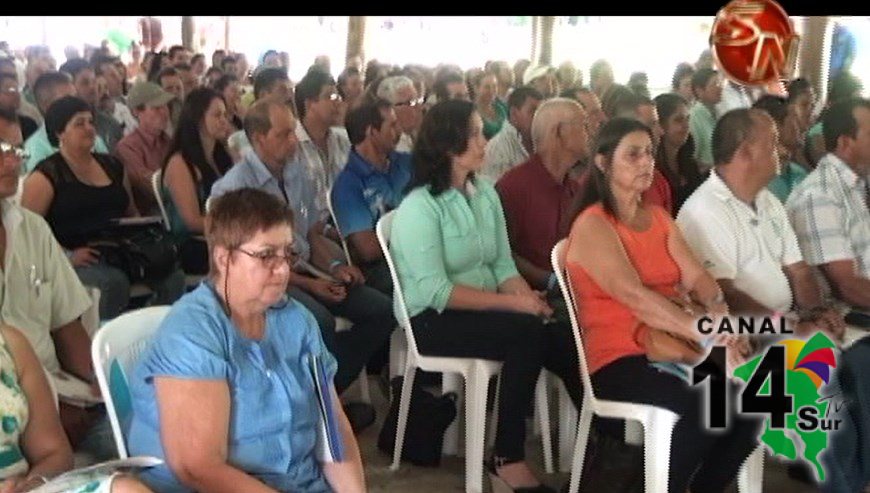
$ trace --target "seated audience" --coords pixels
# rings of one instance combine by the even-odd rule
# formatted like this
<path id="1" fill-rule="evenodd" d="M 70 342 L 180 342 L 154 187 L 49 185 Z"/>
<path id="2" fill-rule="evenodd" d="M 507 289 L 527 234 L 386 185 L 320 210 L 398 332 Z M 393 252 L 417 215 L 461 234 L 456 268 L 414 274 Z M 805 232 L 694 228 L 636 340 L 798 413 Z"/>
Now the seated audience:
<path id="1" fill-rule="evenodd" d="M 810 336 L 815 330 L 824 330 L 839 338 L 844 330 L 843 317 L 822 303 L 820 291 L 810 267 L 804 262 L 795 235 L 782 204 L 766 187 L 779 167 L 777 139 L 778 128 L 773 119 L 761 109 L 738 109 L 725 114 L 717 123 L 713 136 L 714 167 L 708 178 L 686 202 L 676 220 L 688 245 L 720 286 L 731 312 L 747 316 L 785 316 L 793 322 L 799 335 Z"/>
<path id="2" fill-rule="evenodd" d="M 232 162 L 224 144 L 229 134 L 230 127 L 224 102 L 220 95 L 212 89 L 201 88 L 193 91 L 187 98 L 182 108 L 178 124 L 163 166 L 163 186 L 162 190 L 172 233 L 178 245 L 183 270 L 190 274 L 205 274 L 208 270 L 207 246 L 201 236 L 204 231 L 205 202 L 211 193 L 212 185 L 231 168 Z"/>
<path id="3" fill-rule="evenodd" d="M 130 281 L 126 273 L 117 266 L 109 264 L 95 247 L 113 220 L 139 215 L 132 198 L 129 182 L 122 163 L 110 155 L 92 152 L 95 136 L 92 107 L 83 100 L 73 96 L 66 96 L 52 104 L 45 116 L 47 133 L 53 146 L 58 146 L 60 150 L 39 163 L 24 183 L 21 205 L 45 218 L 58 241 L 64 248 L 83 284 L 100 288 L 100 318 L 104 320 L 116 317 L 128 306 L 130 294 Z M 184 279 L 179 270 L 150 285 L 154 293 L 154 302 L 158 304 L 171 303 L 184 292 Z"/>
<path id="4" fill-rule="evenodd" d="M 764 95 L 752 106 L 765 112 L 776 122 L 778 142 L 776 144 L 776 151 L 780 159 L 780 169 L 767 185 L 768 189 L 784 204 L 792 191 L 808 174 L 805 168 L 795 162 L 793 156 L 801 150 L 799 143 L 799 124 L 797 114 L 790 109 L 786 99 L 778 96 L 770 95 Z"/>
<path id="5" fill-rule="evenodd" d="M 526 411 L 531 404 L 537 379 L 543 366 L 560 376 L 579 407 L 580 400 L 579 370 L 570 329 L 566 324 L 545 322 L 553 311 L 543 298 L 543 293 L 533 291 L 518 272 L 512 258 L 502 207 L 497 193 L 488 180 L 477 179 L 474 174 L 482 168 L 485 142 L 482 132 L 483 122 L 470 101 L 446 100 L 436 104 L 425 115 L 413 157 L 415 167 L 411 190 L 397 210 L 393 226 L 390 253 L 395 263 L 419 351 L 428 356 L 484 358 L 503 362 L 500 380 L 499 407 L 494 456 L 489 466 L 491 478 L 500 490 L 525 488 L 538 493 L 554 492 L 536 478 L 525 461 Z"/>
<path id="6" fill-rule="evenodd" d="M 496 103 L 497 80 L 495 75 L 483 72 L 473 81 L 473 92 L 476 109 L 481 116 L 484 122 L 484 136 L 488 141 L 497 134 L 501 129 L 503 124 L 507 117 L 508 109 L 504 106 Z"/>
<path id="7" fill-rule="evenodd" d="M 17 77 L 14 75 L 0 72 L 0 110 L 10 111 L 17 114 L 23 137 L 25 140 L 35 133 L 39 126 L 35 120 L 21 113 L 21 98 L 19 90 Z"/>
<path id="8" fill-rule="evenodd" d="M 696 100 L 690 110 L 689 122 L 690 130 L 695 146 L 694 158 L 698 163 L 700 172 L 703 176 L 713 166 L 712 147 L 712 133 L 718 116 L 716 106 L 722 99 L 722 87 L 720 75 L 711 68 L 704 68 L 696 71 L 692 77 L 692 90 Z"/>
<path id="9" fill-rule="evenodd" d="M 854 309 L 870 311 L 870 210 L 868 206 L 867 175 L 870 170 L 870 101 L 863 99 L 847 99 L 834 104 L 825 111 L 822 120 L 827 154 L 818 162 L 818 166 L 794 189 L 786 204 L 789 218 L 797 236 L 804 258 L 809 265 L 816 267 L 821 274 L 820 280 L 825 292 Z"/>
<path id="10" fill-rule="evenodd" d="M 561 295 L 550 262 L 551 251 L 558 241 L 567 236 L 567 227 L 571 221 L 564 218 L 577 195 L 579 184 L 568 175 L 577 162 L 588 159 L 589 149 L 586 112 L 576 100 L 555 98 L 544 102 L 537 110 L 531 128 L 535 152 L 529 160 L 513 168 L 503 175 L 496 185 L 504 212 L 510 244 L 516 266 L 527 283 L 534 289 L 547 292 L 551 302 L 561 304 Z M 567 323 L 567 311 L 559 310 L 559 317 Z"/>
<path id="11" fill-rule="evenodd" d="M 508 119 L 504 122 L 500 131 L 488 141 L 485 148 L 484 167 L 481 174 L 495 182 L 506 172 L 515 166 L 528 160 L 530 155 L 533 151 L 531 129 L 533 118 L 538 107 L 544 99 L 543 95 L 535 89 L 524 85 L 512 91 L 508 97 Z"/>
<path id="12" fill-rule="evenodd" d="M 852 74 L 845 71 L 835 77 L 830 83 L 825 104 L 825 110 L 838 102 L 850 99 L 862 97 L 864 87 L 862 81 Z M 824 135 L 824 117 L 822 116 L 807 131 L 805 142 L 807 157 L 809 161 L 809 169 L 814 169 L 822 158 L 829 152 Z"/>
<path id="13" fill-rule="evenodd" d="M 33 90 L 40 113 L 44 115 L 55 101 L 65 96 L 72 96 L 76 94 L 76 89 L 67 73 L 57 72 L 47 72 L 36 79 Z M 50 143 L 44 122 L 30 138 L 26 139 L 25 146 L 28 156 L 23 167 L 23 172 L 29 173 L 35 168 L 37 164 L 58 151 L 57 147 Z M 98 134 L 95 139 L 94 151 L 98 153 L 109 153 L 108 149 L 102 138 Z"/>
<path id="14" fill-rule="evenodd" d="M 701 344 L 705 338 L 696 328 L 696 314 L 690 309 L 686 312 L 674 299 L 681 295 L 679 287 L 704 311 L 718 317 L 727 313 L 727 306 L 715 281 L 694 258 L 669 214 L 660 207 L 647 205 L 641 199 L 642 192 L 651 185 L 654 152 L 652 131 L 635 119 L 616 118 L 609 121 L 600 131 L 592 168 L 593 176 L 584 195 L 586 205 L 573 225 L 569 238 L 566 264 L 580 320 L 587 364 L 597 398 L 650 404 L 673 411 L 680 416 L 674 428 L 669 460 L 668 492 L 675 493 L 690 491 L 725 491 L 746 458 L 758 445 L 759 423 L 756 418 L 731 412 L 727 432 L 711 432 L 706 429 L 703 406 L 699 394 L 681 377 L 652 365 L 651 361 L 667 362 L 670 358 L 695 363 L 695 352 L 676 358 L 660 348 L 673 346 L 668 341 L 675 341 L 680 347 Z M 617 420 L 603 419 L 598 423 L 600 432 L 621 442 L 624 436 L 624 426 Z M 738 362 L 747 349 L 740 338 L 729 339 L 729 367 Z"/>
<path id="15" fill-rule="evenodd" d="M 235 132 L 243 129 L 243 109 L 241 103 L 241 91 L 239 82 L 235 75 L 225 75 L 216 81 L 214 88 L 222 97 L 226 106 L 228 117 L 232 126 L 231 132 Z"/>
<path id="16" fill-rule="evenodd" d="M 169 124 L 169 111 L 168 104 L 175 96 L 163 90 L 157 85 L 151 82 L 139 82 L 132 87 L 128 96 L 128 102 L 136 114 L 138 124 L 132 133 L 123 138 L 116 146 L 115 153 L 124 166 L 130 181 L 135 203 L 140 212 L 150 215 L 155 215 L 160 213 L 152 185 L 152 175 L 160 169 L 165 161 L 170 148 L 171 138 L 166 132 Z"/>
<path id="17" fill-rule="evenodd" d="M 665 93 L 655 97 L 655 105 L 662 128 L 662 137 L 656 153 L 656 168 L 667 181 L 672 194 L 673 212 L 679 211 L 683 203 L 704 179 L 693 156 L 694 144 L 689 133 L 689 115 L 688 104 L 679 94 Z"/>
<path id="18" fill-rule="evenodd" d="M 361 269 L 366 279 L 366 284 L 388 295 L 393 293 L 392 280 L 375 232 L 376 223 L 383 215 L 397 207 L 404 196 L 413 171 L 410 154 L 395 151 L 400 132 L 396 112 L 388 101 L 381 99 L 371 103 L 365 103 L 348 113 L 346 126 L 352 145 L 348 162 L 338 177 L 331 198 L 339 232 L 346 242 L 353 262 Z"/>
<path id="19" fill-rule="evenodd" d="M 152 455 L 167 461 L 142 473 L 141 479 L 159 492 L 218 491 L 273 492 L 363 492 L 366 488 L 359 449 L 347 419 L 339 406 L 332 406 L 345 454 L 343 462 L 320 462 L 317 451 L 320 406 L 309 364 L 317 356 L 326 381 L 331 381 L 336 371 L 336 359 L 327 351 L 311 313 L 286 295 L 295 249 L 292 213 L 285 203 L 262 191 L 241 188 L 216 200 L 207 217 L 206 235 L 211 263 L 209 278 L 173 306 L 139 361 L 130 379 L 133 415 L 129 433 L 130 455 Z M 333 385 L 323 391 L 335 403 L 338 399 Z"/>
<path id="20" fill-rule="evenodd" d="M 78 97 L 90 105 L 94 114 L 94 123 L 96 131 L 106 144 L 109 152 L 113 151 L 117 142 L 123 137 L 123 130 L 120 124 L 110 115 L 99 109 L 99 97 L 94 70 L 88 62 L 82 59 L 73 59 L 60 66 L 60 72 L 70 75 Z"/>
<path id="21" fill-rule="evenodd" d="M 300 262 L 291 274 L 289 294 L 312 312 L 319 326 L 328 349 L 336 356 L 338 367 L 335 384 L 340 395 L 354 381 L 376 352 L 385 348 L 396 323 L 392 316 L 390 297 L 364 285 L 365 278 L 358 268 L 346 265 L 346 259 L 341 247 L 323 235 L 323 226 L 315 202 L 313 182 L 298 156 L 294 128 L 297 124 L 285 103 L 271 98 L 255 102 L 246 115 L 246 132 L 252 146 L 243 151 L 242 158 L 223 178 L 214 184 L 210 195 L 217 197 L 240 188 L 255 188 L 268 192 L 289 206 L 293 212 L 296 232 L 294 246 L 299 255 Z M 374 422 L 374 408 L 361 404 L 354 407 L 350 418 L 355 430 L 360 430 Z M 353 323 L 352 329 L 336 333 L 335 316 L 345 317 Z M 311 264 L 332 277 L 325 279 L 312 273 Z"/>
<path id="22" fill-rule="evenodd" d="M 408 153 L 412 152 L 414 143 L 422 120 L 424 99 L 417 90 L 411 78 L 404 76 L 393 76 L 383 79 L 377 86 L 377 96 L 388 101 L 393 105 L 401 133 L 397 146 L 395 151 Z"/>

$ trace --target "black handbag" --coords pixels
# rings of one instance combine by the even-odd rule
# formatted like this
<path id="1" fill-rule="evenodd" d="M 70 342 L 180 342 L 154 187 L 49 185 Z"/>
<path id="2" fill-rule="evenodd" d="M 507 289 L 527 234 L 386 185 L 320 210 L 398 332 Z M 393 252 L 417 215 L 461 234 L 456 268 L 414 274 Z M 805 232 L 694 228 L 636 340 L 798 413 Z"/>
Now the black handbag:
<path id="1" fill-rule="evenodd" d="M 402 459 L 418 466 L 438 467 L 441 461 L 444 433 L 457 415 L 456 403 L 457 395 L 451 392 L 438 397 L 421 388 L 415 379 L 411 396 L 402 452 Z M 391 381 L 393 399 L 378 438 L 378 449 L 391 456 L 394 452 L 397 427 L 400 395 L 404 377 L 396 377 Z"/>
<path id="2" fill-rule="evenodd" d="M 126 273 L 131 283 L 154 283 L 163 280 L 178 268 L 178 250 L 176 244 L 168 235 L 163 228 L 156 224 L 137 228 L 125 228 L 106 231 L 100 239 L 91 242 L 88 246 L 99 251 L 102 260 L 106 263 L 121 270 Z"/>

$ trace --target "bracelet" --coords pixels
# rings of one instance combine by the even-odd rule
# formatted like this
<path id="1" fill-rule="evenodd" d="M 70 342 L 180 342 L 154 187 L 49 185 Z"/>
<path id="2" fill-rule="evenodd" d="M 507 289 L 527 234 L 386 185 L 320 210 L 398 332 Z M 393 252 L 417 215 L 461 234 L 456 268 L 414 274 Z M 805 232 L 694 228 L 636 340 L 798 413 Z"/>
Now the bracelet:
<path id="1" fill-rule="evenodd" d="M 340 265 L 344 265 L 344 261 L 337 259 L 331 262 L 329 266 L 329 271 L 332 272 L 335 268 L 336 267 Z"/>

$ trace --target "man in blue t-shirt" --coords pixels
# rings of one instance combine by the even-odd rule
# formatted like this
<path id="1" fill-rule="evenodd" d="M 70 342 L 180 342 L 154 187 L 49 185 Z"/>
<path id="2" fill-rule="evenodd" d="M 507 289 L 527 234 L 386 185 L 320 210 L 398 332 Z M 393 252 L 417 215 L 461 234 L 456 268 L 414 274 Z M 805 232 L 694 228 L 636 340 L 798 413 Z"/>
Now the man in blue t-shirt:
<path id="1" fill-rule="evenodd" d="M 346 118 L 346 128 L 352 145 L 347 164 L 337 178 L 330 197 L 339 231 L 353 261 L 364 273 L 368 285 L 387 294 L 392 295 L 391 278 L 375 233 L 376 222 L 385 214 L 398 206 L 411 179 L 412 173 L 411 154 L 396 152 L 395 148 L 401 134 L 393 107 L 387 100 L 379 99 L 371 103 L 365 103 L 349 113 Z"/>

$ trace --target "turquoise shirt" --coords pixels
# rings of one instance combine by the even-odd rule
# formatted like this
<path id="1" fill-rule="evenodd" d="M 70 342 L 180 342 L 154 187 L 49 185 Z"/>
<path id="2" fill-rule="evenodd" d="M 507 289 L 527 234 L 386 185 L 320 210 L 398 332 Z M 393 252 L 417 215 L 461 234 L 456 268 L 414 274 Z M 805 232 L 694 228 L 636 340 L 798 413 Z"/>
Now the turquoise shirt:
<path id="1" fill-rule="evenodd" d="M 331 492 L 316 456 L 316 443 L 320 418 L 315 388 L 308 367 L 309 355 L 318 355 L 323 363 L 327 381 L 333 380 L 337 366 L 336 361 L 325 347 L 313 315 L 298 302 L 287 299 L 267 310 L 265 332 L 261 341 L 245 338 L 226 315 L 210 281 L 205 281 L 174 304 L 133 371 L 130 386 L 133 415 L 128 434 L 128 447 L 131 455 L 148 455 L 166 459 L 160 436 L 160 417 L 153 378 L 158 376 L 207 381 L 223 381 L 229 386 L 230 406 L 227 443 L 227 463 L 251 475 L 274 489 L 302 493 Z M 155 491 L 167 493 L 188 492 L 168 466 L 164 464 L 142 472 L 140 478 Z"/>
<path id="2" fill-rule="evenodd" d="M 409 315 L 412 317 L 429 308 L 442 312 L 446 307 L 454 285 L 461 285 L 495 293 L 499 285 L 510 278 L 519 276 L 510 249 L 502 205 L 493 185 L 486 178 L 476 178 L 473 186 L 469 184 L 468 198 L 453 187 L 434 198 L 427 187 L 418 187 L 408 194 L 397 210 L 393 225 L 390 249 L 397 270 Z M 401 318 L 397 310 L 396 317 Z"/>
<path id="3" fill-rule="evenodd" d="M 716 115 L 705 105 L 701 101 L 696 101 L 691 108 L 689 118 L 690 130 L 695 146 L 695 151 L 694 156 L 695 160 L 707 166 L 713 166 L 712 141 L 712 137 L 716 122 Z M 707 170 L 701 169 L 702 173 Z"/>
<path id="4" fill-rule="evenodd" d="M 767 188 L 784 204 L 791 192 L 809 173 L 801 166 L 792 162 L 788 162 L 783 168 L 780 174 L 772 179 Z"/>
<path id="5" fill-rule="evenodd" d="M 24 145 L 25 149 L 29 154 L 29 157 L 22 168 L 22 173 L 30 173 L 41 161 L 50 156 L 59 150 L 59 148 L 52 146 L 48 139 L 45 125 L 41 125 L 36 132 L 27 139 Z M 109 154 L 108 148 L 102 138 L 98 135 L 95 136 L 94 152 L 106 154 Z"/>

